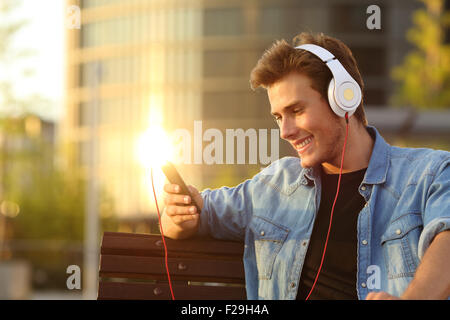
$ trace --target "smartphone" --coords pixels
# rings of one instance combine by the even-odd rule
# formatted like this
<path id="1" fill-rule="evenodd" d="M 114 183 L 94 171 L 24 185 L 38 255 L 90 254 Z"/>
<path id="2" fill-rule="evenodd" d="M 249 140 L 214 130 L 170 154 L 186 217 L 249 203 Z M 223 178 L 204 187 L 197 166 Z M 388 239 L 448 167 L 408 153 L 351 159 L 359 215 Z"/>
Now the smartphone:
<path id="1" fill-rule="evenodd" d="M 189 206 L 194 205 L 197 209 L 197 213 L 201 213 L 199 207 L 192 196 L 184 181 L 178 172 L 175 167 L 171 162 L 167 161 L 162 167 L 162 170 L 165 175 L 170 183 L 173 184 L 177 184 L 181 189 L 179 193 L 181 194 L 190 196 L 191 200 L 191 204 L 185 204 L 185 206 Z"/>

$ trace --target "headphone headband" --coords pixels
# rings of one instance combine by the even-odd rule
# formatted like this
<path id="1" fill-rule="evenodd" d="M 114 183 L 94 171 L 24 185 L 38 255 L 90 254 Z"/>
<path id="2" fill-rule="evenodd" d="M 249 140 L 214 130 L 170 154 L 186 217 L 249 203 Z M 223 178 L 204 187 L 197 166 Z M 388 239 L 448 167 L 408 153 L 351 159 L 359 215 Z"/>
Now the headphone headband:
<path id="1" fill-rule="evenodd" d="M 311 44 L 306 44 L 298 46 L 297 45 L 296 49 L 302 49 L 308 51 L 312 53 L 318 57 L 325 63 L 326 63 L 330 60 L 335 59 L 335 56 L 330 52 L 324 48 L 317 45 Z"/>
<path id="2" fill-rule="evenodd" d="M 305 50 L 313 54 L 323 61 L 331 71 L 333 78 L 330 82 L 328 89 L 328 97 L 330 106 L 337 115 L 343 117 L 344 117 L 347 112 L 351 116 L 359 105 L 362 98 L 361 90 L 358 84 L 351 76 L 335 56 L 330 52 L 324 48 L 313 44 L 303 44 L 294 48 Z"/>

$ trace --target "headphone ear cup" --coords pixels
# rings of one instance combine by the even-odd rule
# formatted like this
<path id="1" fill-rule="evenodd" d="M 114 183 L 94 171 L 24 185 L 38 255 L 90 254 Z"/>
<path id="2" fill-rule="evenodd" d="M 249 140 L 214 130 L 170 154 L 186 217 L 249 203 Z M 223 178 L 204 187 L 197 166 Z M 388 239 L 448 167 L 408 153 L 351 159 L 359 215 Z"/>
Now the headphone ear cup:
<path id="1" fill-rule="evenodd" d="M 328 101 L 330 106 L 332 110 L 337 116 L 341 117 L 345 117 L 345 111 L 341 108 L 340 108 L 335 99 L 335 82 L 334 78 L 332 78 L 328 86 Z"/>
<path id="2" fill-rule="evenodd" d="M 334 78 L 332 78 L 329 84 L 328 89 L 328 101 L 331 108 L 336 115 L 344 118 L 346 113 L 348 112 L 349 117 L 353 115 L 353 114 L 356 110 L 357 106 L 350 111 L 346 110 L 339 106 L 336 100 L 336 96 L 335 91 L 336 89 L 335 82 Z M 359 97 L 362 96 L 360 95 L 362 94 L 358 93 Z M 359 106 L 359 101 L 358 104 Z"/>

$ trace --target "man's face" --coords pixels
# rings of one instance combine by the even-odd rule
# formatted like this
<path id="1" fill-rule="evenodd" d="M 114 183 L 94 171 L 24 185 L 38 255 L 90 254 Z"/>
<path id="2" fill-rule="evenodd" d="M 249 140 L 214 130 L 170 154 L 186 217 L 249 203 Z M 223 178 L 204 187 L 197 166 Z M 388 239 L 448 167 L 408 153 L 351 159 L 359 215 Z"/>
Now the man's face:
<path id="1" fill-rule="evenodd" d="M 267 89 L 271 108 L 271 112 L 279 124 L 281 138 L 289 142 L 300 155 L 302 168 L 312 167 L 324 163 L 329 163 L 335 166 L 339 166 L 345 133 L 345 125 L 338 116 L 335 115 L 329 106 L 327 101 L 323 99 L 319 92 L 312 89 L 310 79 L 303 75 L 296 73 L 291 73 L 272 85 Z"/>

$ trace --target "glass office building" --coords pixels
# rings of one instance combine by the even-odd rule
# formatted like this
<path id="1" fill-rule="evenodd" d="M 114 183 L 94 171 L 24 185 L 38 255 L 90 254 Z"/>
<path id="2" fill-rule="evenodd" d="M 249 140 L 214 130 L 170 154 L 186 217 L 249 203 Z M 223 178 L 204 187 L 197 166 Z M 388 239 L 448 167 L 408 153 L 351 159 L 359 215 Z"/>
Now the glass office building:
<path id="1" fill-rule="evenodd" d="M 159 123 L 169 132 L 183 127 L 194 135 L 194 121 L 202 121 L 203 130 L 214 128 L 225 134 L 226 129 L 274 129 L 275 125 L 269 115 L 269 105 L 265 92 L 252 92 L 249 83 L 249 76 L 258 59 L 274 40 L 283 38 L 289 41 L 300 31 L 323 32 L 341 39 L 350 46 L 359 64 L 366 85 L 365 104 L 369 106 L 386 106 L 393 87 L 389 73 L 392 67 L 399 64 L 410 47 L 405 40 L 405 33 L 411 24 L 410 14 L 419 4 L 413 1 L 378 1 L 381 11 L 381 30 L 368 30 L 366 9 L 372 2 L 360 0 L 318 0 L 310 1 L 276 0 L 85 0 L 67 2 L 81 7 L 81 29 L 68 29 L 66 116 L 62 134 L 66 142 L 73 146 L 70 162 L 72 168 L 88 174 L 93 140 L 93 118 L 96 126 L 97 174 L 100 184 L 114 199 L 117 212 L 122 219 L 147 216 L 155 211 L 143 169 L 136 162 L 134 143 L 153 120 Z M 202 164 L 179 165 L 181 172 L 189 184 L 202 188 L 236 183 L 250 177 L 260 169 L 261 163 L 248 165 Z M 279 157 L 291 154 L 288 146 L 280 141 Z M 203 140 L 203 147 L 209 144 Z"/>

